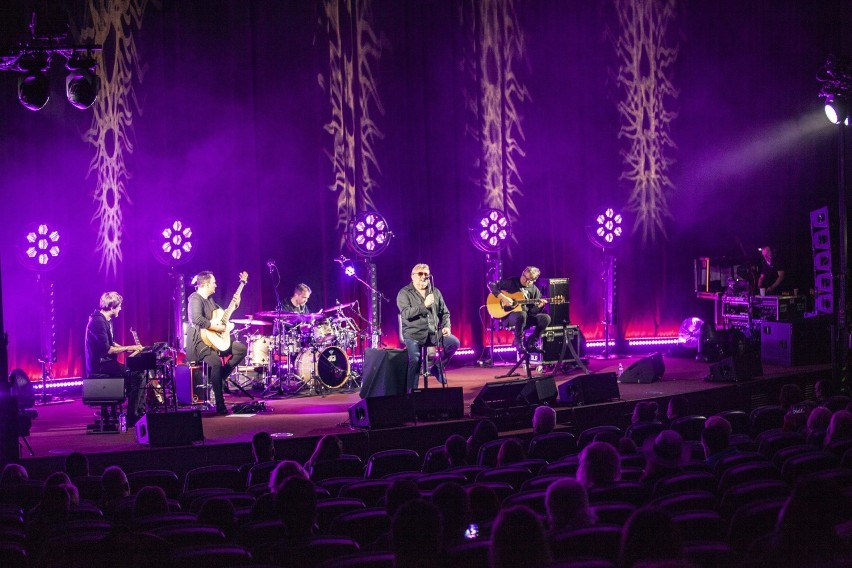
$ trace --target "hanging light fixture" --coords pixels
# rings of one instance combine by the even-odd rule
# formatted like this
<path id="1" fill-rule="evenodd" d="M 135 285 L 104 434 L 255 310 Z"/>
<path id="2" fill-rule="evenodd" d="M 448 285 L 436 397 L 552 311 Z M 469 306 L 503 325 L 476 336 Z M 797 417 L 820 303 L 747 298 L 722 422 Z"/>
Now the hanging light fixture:
<path id="1" fill-rule="evenodd" d="M 469 237 L 472 243 L 478 250 L 488 253 L 498 252 L 506 246 L 512 235 L 511 230 L 511 224 L 504 212 L 498 209 L 491 208 L 480 212 L 468 230 Z"/>
<path id="2" fill-rule="evenodd" d="M 387 247 L 393 234 L 389 229 L 385 218 L 379 213 L 372 211 L 359 213 L 351 223 L 348 234 L 348 243 L 352 250 L 363 257 L 370 258 L 380 255 Z"/>

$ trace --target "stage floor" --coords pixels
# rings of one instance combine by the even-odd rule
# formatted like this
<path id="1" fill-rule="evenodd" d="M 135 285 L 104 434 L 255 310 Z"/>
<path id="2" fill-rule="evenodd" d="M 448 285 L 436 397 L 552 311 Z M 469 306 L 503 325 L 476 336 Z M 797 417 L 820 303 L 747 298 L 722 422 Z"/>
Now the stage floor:
<path id="1" fill-rule="evenodd" d="M 332 392 L 324 396 L 296 396 L 274 399 L 260 399 L 261 391 L 252 391 L 253 395 L 265 403 L 266 411 L 255 414 L 233 414 L 226 416 L 204 416 L 203 427 L 206 445 L 248 443 L 257 431 L 267 431 L 279 438 L 317 437 L 326 434 L 345 434 L 358 430 L 349 426 L 348 408 L 360 400 L 358 392 Z M 86 453 L 145 451 L 148 447 L 137 443 L 134 430 L 112 434 L 87 434 L 87 425 L 93 423 L 96 408 L 83 405 L 79 395 L 67 403 L 36 406 L 38 417 L 34 419 L 28 440 L 36 457 L 62 456 L 76 450 Z M 622 414 L 632 409 L 631 402 L 642 399 L 661 399 L 661 405 L 668 397 L 730 387 L 731 383 L 706 382 L 710 365 L 690 359 L 664 357 L 666 371 L 662 380 L 649 384 L 619 384 L 622 403 L 618 410 Z M 449 386 L 462 387 L 464 392 L 465 416 L 469 416 L 470 404 L 486 383 L 511 380 L 494 378 L 509 369 L 501 364 L 495 367 L 461 367 L 448 369 Z M 764 379 L 781 379 L 811 372 L 824 372 L 826 366 L 787 369 L 764 364 Z M 620 363 L 626 368 L 644 355 L 606 360 L 590 359 L 588 366 L 591 373 L 614 372 Z M 226 396 L 227 405 L 250 401 L 249 397 L 236 395 L 232 388 L 232 394 Z M 557 385 L 582 372 L 578 370 L 567 374 L 558 373 L 555 377 Z M 588 414 L 594 414 L 596 405 L 589 405 L 582 410 Z M 22 447 L 21 456 L 25 459 L 32 457 L 27 449 Z M 752 390 L 760 389 L 760 381 L 754 381 Z M 564 414 L 559 412 L 559 423 L 567 423 L 563 418 Z"/>

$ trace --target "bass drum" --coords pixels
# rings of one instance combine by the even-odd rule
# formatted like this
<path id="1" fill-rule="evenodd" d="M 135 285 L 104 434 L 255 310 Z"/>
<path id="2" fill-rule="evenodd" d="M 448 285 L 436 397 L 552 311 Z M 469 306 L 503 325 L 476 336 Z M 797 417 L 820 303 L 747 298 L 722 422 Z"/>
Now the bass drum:
<path id="1" fill-rule="evenodd" d="M 298 356 L 295 363 L 295 369 L 297 374 L 305 383 L 309 383 L 313 371 L 320 381 L 329 388 L 340 388 L 346 383 L 350 370 L 349 358 L 344 351 L 337 347 L 331 346 L 316 352 L 316 363 L 314 363 L 314 353 L 310 350 L 304 350 Z"/>

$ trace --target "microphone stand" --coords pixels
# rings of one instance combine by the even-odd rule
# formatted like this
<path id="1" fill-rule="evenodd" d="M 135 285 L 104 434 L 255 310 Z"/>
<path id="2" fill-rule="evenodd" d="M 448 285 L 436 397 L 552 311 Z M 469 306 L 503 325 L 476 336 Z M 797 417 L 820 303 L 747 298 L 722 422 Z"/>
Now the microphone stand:
<path id="1" fill-rule="evenodd" d="M 429 285 L 429 290 L 432 295 L 433 293 L 433 302 L 430 307 L 432 315 L 436 322 L 437 347 L 438 351 L 436 354 L 436 366 L 444 381 L 441 383 L 443 387 L 447 387 L 447 382 L 443 366 L 442 358 L 444 350 L 444 336 L 442 332 L 443 327 L 440 326 L 441 323 L 438 319 L 436 302 L 434 299 L 435 286 L 434 288 L 434 276 L 430 274 Z M 428 347 L 427 349 L 427 359 L 428 361 Z"/>

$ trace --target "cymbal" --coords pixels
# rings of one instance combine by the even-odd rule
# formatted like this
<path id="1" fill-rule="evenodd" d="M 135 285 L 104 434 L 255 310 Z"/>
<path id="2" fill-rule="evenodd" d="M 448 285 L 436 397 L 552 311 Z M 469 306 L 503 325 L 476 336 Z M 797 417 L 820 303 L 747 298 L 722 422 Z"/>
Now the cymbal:
<path id="1" fill-rule="evenodd" d="M 348 303 L 343 304 L 339 304 L 335 306 L 328 308 L 322 310 L 322 313 L 327 313 L 335 311 L 341 309 L 343 309 L 354 306 L 357 302 L 353 301 Z"/>
<path id="2" fill-rule="evenodd" d="M 256 312 L 255 316 L 267 317 L 279 319 L 289 323 L 293 323 L 312 322 L 327 317 L 322 314 L 306 313 L 295 313 L 272 311 Z"/>
<path id="3" fill-rule="evenodd" d="M 266 326 L 272 325 L 271 322 L 267 322 L 262 320 L 244 319 L 230 319 L 232 323 L 245 325 Z"/>

